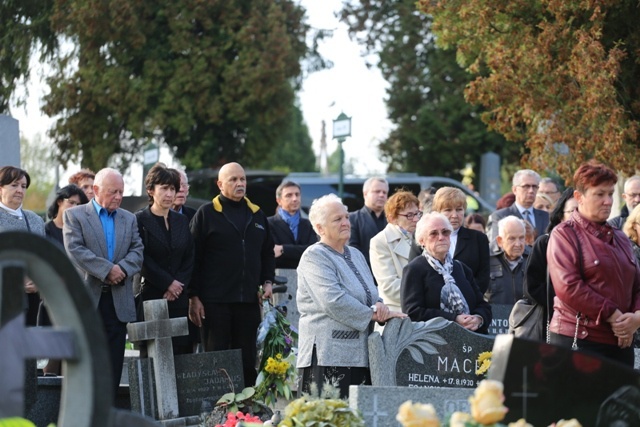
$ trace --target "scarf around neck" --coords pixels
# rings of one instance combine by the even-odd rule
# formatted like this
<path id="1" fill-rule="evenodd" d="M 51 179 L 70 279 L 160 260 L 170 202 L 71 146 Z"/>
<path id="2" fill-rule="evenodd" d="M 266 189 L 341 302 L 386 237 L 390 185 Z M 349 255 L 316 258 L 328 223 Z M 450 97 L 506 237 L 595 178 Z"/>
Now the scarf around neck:
<path id="1" fill-rule="evenodd" d="M 432 268 L 443 277 L 445 283 L 441 291 L 440 300 L 440 309 L 446 312 L 452 313 L 456 315 L 463 314 L 470 314 L 470 310 L 467 302 L 451 274 L 453 269 L 453 258 L 447 252 L 444 264 L 423 250 L 423 254 Z"/>
<path id="2" fill-rule="evenodd" d="M 294 215 L 292 215 L 280 207 L 279 206 L 278 212 L 282 219 L 288 224 L 291 231 L 293 235 L 296 241 L 298 237 L 298 228 L 300 220 L 300 213 L 299 209 Z"/>

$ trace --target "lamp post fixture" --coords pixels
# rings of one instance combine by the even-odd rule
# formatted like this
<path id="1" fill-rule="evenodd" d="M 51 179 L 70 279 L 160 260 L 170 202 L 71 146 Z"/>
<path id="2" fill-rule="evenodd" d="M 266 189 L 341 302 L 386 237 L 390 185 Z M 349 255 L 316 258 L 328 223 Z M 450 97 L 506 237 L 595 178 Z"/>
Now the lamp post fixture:
<path id="1" fill-rule="evenodd" d="M 339 182 L 338 195 L 341 199 L 343 198 L 344 176 L 344 153 L 342 145 L 345 141 L 347 137 L 351 136 L 351 118 L 342 112 L 337 118 L 333 120 L 333 139 L 337 139 L 339 152 Z"/>
<path id="2" fill-rule="evenodd" d="M 159 160 L 159 147 L 153 143 L 149 143 L 144 149 L 143 154 L 143 165 L 142 188 L 142 196 L 146 196 L 145 179 L 147 174 L 153 165 L 154 166 Z"/>

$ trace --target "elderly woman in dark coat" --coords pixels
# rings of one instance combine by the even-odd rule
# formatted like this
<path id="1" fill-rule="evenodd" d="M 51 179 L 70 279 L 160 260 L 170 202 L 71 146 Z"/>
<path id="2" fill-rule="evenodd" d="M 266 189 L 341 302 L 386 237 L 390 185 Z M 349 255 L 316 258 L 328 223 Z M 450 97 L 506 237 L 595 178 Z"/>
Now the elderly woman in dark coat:
<path id="1" fill-rule="evenodd" d="M 392 317 L 407 317 L 403 314 L 390 311 L 379 296 L 364 256 L 356 249 L 347 245 L 352 232 L 347 209 L 336 195 L 331 194 L 315 200 L 309 211 L 309 219 L 320 240 L 303 253 L 297 270 L 298 278 L 297 305 L 300 313 L 299 328 L 299 350 L 297 365 L 301 370 L 299 391 L 308 392 L 312 383 L 316 383 L 320 389 L 323 382 L 336 382 L 342 397 L 347 397 L 349 385 L 372 384 L 368 367 L 368 349 L 367 340 L 373 322 L 385 322 Z"/>
<path id="2" fill-rule="evenodd" d="M 450 320 L 471 331 L 482 333 L 486 333 L 492 318 L 490 305 L 483 299 L 483 295 L 476 283 L 471 269 L 459 261 L 453 259 L 449 252 L 451 235 L 453 228 L 446 217 L 442 213 L 433 212 L 424 216 L 417 225 L 416 238 L 424 249 L 422 256 L 417 257 L 405 267 L 401 285 L 401 294 L 402 310 L 414 321 L 424 321 L 439 317 Z"/>

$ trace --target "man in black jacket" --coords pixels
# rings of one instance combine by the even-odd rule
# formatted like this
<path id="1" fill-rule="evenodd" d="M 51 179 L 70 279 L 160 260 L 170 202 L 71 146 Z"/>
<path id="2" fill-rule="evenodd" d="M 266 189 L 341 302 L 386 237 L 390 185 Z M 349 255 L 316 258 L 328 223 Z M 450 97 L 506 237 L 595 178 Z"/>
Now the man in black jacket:
<path id="1" fill-rule="evenodd" d="M 256 335 L 260 320 L 259 289 L 262 285 L 264 299 L 271 297 L 275 266 L 272 240 L 266 215 L 246 197 L 246 177 L 243 167 L 237 163 L 229 163 L 220 168 L 217 183 L 221 193 L 209 203 L 199 208 L 190 225 L 195 247 L 195 263 L 189 293 L 189 317 L 196 326 L 202 326 L 205 351 L 241 349 L 245 385 L 250 386 L 256 383 Z"/>
<path id="2" fill-rule="evenodd" d="M 276 214 L 268 218 L 269 223 L 274 242 L 274 251 L 276 268 L 295 269 L 298 265 L 302 253 L 311 245 L 317 242 L 317 236 L 313 230 L 309 220 L 301 217 L 300 209 L 301 199 L 301 190 L 299 185 L 292 181 L 285 181 L 276 188 L 276 199 L 278 206 Z"/>
<path id="3" fill-rule="evenodd" d="M 636 175 L 626 180 L 624 186 L 624 190 L 622 197 L 626 203 L 622 208 L 619 216 L 612 218 L 607 221 L 610 226 L 623 230 L 622 229 L 627 218 L 631 212 L 640 202 L 640 176 Z"/>

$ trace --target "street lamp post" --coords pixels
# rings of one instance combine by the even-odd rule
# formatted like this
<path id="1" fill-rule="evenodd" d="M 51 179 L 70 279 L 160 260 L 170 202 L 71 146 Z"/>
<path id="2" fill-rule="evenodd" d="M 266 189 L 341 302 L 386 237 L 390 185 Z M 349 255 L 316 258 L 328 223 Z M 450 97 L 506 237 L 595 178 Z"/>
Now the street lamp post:
<path id="1" fill-rule="evenodd" d="M 145 148 L 143 152 L 143 165 L 142 188 L 142 195 L 144 196 L 146 195 L 145 180 L 147 174 L 153 165 L 155 165 L 159 160 L 159 147 L 153 143 L 149 143 Z"/>
<path id="2" fill-rule="evenodd" d="M 342 112 L 337 118 L 333 120 L 333 139 L 337 139 L 339 152 L 339 182 L 338 195 L 341 199 L 343 198 L 344 178 L 344 153 L 342 145 L 345 141 L 347 137 L 351 136 L 351 118 Z"/>

